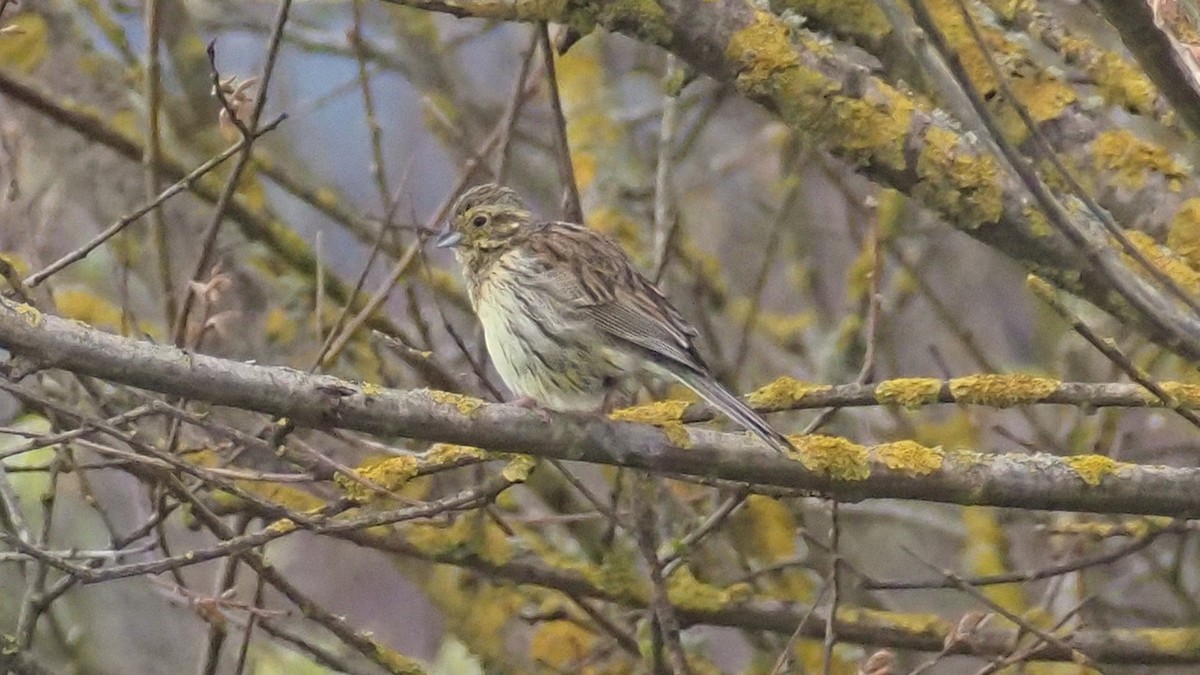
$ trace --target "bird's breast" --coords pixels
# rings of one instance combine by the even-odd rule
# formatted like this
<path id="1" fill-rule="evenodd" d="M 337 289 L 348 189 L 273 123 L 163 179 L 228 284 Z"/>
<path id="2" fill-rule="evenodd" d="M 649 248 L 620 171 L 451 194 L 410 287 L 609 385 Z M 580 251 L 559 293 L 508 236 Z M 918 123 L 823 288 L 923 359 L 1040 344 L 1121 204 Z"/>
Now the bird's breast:
<path id="1" fill-rule="evenodd" d="M 624 379 L 631 367 L 627 356 L 609 347 L 596 327 L 581 321 L 578 311 L 541 278 L 536 268 L 519 266 L 521 258 L 495 265 L 489 274 L 481 277 L 471 293 L 476 312 L 483 327 L 488 351 L 498 372 L 509 388 L 548 407 L 564 410 L 595 410 L 614 381 Z"/>

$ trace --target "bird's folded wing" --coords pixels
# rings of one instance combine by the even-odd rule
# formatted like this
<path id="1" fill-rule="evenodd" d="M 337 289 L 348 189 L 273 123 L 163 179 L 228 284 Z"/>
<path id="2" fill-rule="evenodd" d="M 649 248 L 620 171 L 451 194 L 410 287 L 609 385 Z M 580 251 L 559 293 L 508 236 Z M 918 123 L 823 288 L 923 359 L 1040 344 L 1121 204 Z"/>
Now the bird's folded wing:
<path id="1" fill-rule="evenodd" d="M 707 368 L 694 348 L 689 331 L 693 330 L 689 325 L 672 322 L 660 310 L 653 314 L 637 306 L 640 302 L 619 296 L 614 301 L 585 308 L 599 328 L 614 338 L 631 343 L 646 350 L 653 359 L 661 363 L 664 359 L 674 363 L 662 363 L 667 366 L 680 365 L 697 372 L 706 372 Z"/>
<path id="2" fill-rule="evenodd" d="M 696 331 L 649 280 L 638 271 L 619 244 L 607 237 L 581 226 L 563 223 L 547 223 L 530 251 L 534 256 L 552 264 L 542 265 L 544 289 L 580 311 L 585 324 L 591 324 L 611 338 L 640 348 L 648 358 L 672 370 L 680 367 L 699 372 L 707 372 L 707 368 L 694 345 Z"/>

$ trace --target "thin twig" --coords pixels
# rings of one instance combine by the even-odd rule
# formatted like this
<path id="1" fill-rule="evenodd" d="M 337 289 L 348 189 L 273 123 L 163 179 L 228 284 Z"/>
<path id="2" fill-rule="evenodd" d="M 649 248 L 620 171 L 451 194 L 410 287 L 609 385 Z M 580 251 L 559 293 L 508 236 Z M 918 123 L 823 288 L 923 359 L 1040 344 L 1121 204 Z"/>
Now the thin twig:
<path id="1" fill-rule="evenodd" d="M 831 519 L 829 534 L 830 568 L 826 582 L 826 586 L 830 592 L 830 604 L 826 618 L 823 645 L 823 675 L 830 675 L 833 667 L 833 651 L 837 640 L 836 625 L 836 619 L 840 596 L 840 552 L 839 543 L 840 537 L 839 502 L 833 498 L 830 502 L 830 515 Z"/>
<path id="2" fill-rule="evenodd" d="M 791 660 L 791 652 L 805 625 L 813 615 L 818 606 L 822 603 L 829 588 L 828 584 L 824 584 L 806 612 L 797 623 L 795 629 L 781 650 L 769 675 L 776 675 L 780 673 L 789 672 L 788 667 Z"/>
<path id="3" fill-rule="evenodd" d="M 266 102 L 270 82 L 274 72 L 282 37 L 291 6 L 291 0 L 281 0 L 274 22 L 268 45 L 266 58 L 258 82 L 258 86 L 248 122 L 244 124 L 237 114 L 231 111 L 222 91 L 222 85 L 215 61 L 215 42 L 208 45 L 208 56 L 216 95 L 229 114 L 230 120 L 242 134 L 245 142 L 214 209 L 211 221 L 202 238 L 200 253 L 190 279 L 192 283 L 199 283 L 208 272 L 212 262 L 216 241 L 227 207 L 234 199 L 242 173 L 251 160 L 253 143 Z M 183 347 L 187 331 L 188 317 L 194 304 L 195 294 L 189 284 L 174 325 L 173 341 L 176 347 Z"/>
<path id="4" fill-rule="evenodd" d="M 144 139 L 143 170 L 146 199 L 153 201 L 160 188 L 159 166 L 161 159 L 160 107 L 162 98 L 160 48 L 161 27 L 160 22 L 160 0 L 147 0 L 144 12 L 144 18 L 147 41 L 145 63 L 146 130 Z M 169 331 L 177 311 L 168 236 L 161 206 L 154 207 L 148 214 L 157 257 L 157 266 L 163 301 L 163 314 Z"/>
<path id="5" fill-rule="evenodd" d="M 216 620 L 209 620 L 206 648 L 198 671 L 199 675 L 215 675 L 219 667 L 221 651 L 227 636 L 227 629 L 224 621 Z M 236 583 L 239 560 L 238 556 L 230 556 L 221 560 L 221 570 L 217 577 L 212 597 L 224 599 L 228 593 L 234 589 Z M 237 534 L 243 534 L 251 519 L 243 515 L 237 519 Z"/>
<path id="6" fill-rule="evenodd" d="M 1037 277 L 1031 276 L 1029 286 L 1036 296 L 1051 307 L 1077 333 L 1129 377 L 1150 392 L 1167 407 L 1196 427 L 1200 427 L 1200 416 L 1180 404 L 1180 402 L 1134 364 L 1124 352 L 1114 344 L 1098 334 L 1062 302 L 1049 284 Z"/>
<path id="7" fill-rule="evenodd" d="M 243 149 L 247 143 L 244 137 L 232 146 L 197 167 L 171 186 L 161 192 L 151 201 L 119 219 L 86 243 L 25 279 L 25 284 L 30 287 L 35 287 L 64 268 L 87 257 L 92 251 L 120 232 L 132 223 L 161 205 L 170 198 L 186 190 L 197 180 Z M 281 115 L 259 129 L 255 133 L 256 138 L 273 130 L 286 119 L 287 115 Z"/>
<path id="8" fill-rule="evenodd" d="M 654 475 L 639 473 L 635 479 L 638 484 L 634 488 L 634 508 L 637 521 L 635 537 L 639 550 L 646 564 L 651 585 L 651 608 L 657 629 L 654 634 L 659 637 L 666 650 L 672 673 L 676 675 L 684 675 L 690 672 L 680 638 L 680 625 L 667 592 L 662 563 L 657 554 L 657 520 L 656 515 L 658 483 Z M 660 662 L 660 657 L 656 652 L 655 659 L 656 663 Z"/>
<path id="9" fill-rule="evenodd" d="M 734 359 L 731 372 L 734 379 L 740 375 L 750 351 L 751 340 L 761 307 L 763 295 L 772 265 L 781 252 L 779 244 L 786 226 L 794 217 L 795 208 L 803 191 L 805 183 L 797 174 L 784 179 L 790 184 L 788 190 L 781 202 L 764 247 L 762 259 L 749 293 L 750 305 L 740 331 L 740 336 L 734 352 Z"/>
<path id="10" fill-rule="evenodd" d="M 663 78 L 664 94 L 657 149 L 654 201 L 654 236 L 653 281 L 659 285 L 666 269 L 670 244 L 679 225 L 679 220 L 672 202 L 673 194 L 671 183 L 673 146 L 679 114 L 679 94 L 683 72 L 674 55 L 667 53 L 666 66 Z"/>
<path id="11" fill-rule="evenodd" d="M 563 185 L 563 215 L 569 222 L 583 223 L 583 214 L 581 201 L 576 182 L 567 135 L 566 122 L 560 97 L 554 57 L 554 49 L 549 34 L 548 24 L 542 22 L 540 26 L 540 36 L 547 80 L 549 84 L 549 96 L 554 119 L 554 138 L 556 163 L 558 167 L 560 180 Z"/>
<path id="12" fill-rule="evenodd" d="M 721 526 L 728 517 L 744 504 L 750 494 L 749 490 L 743 489 L 730 496 L 697 527 L 686 535 L 674 548 L 671 553 L 663 558 L 664 574 L 669 576 L 682 562 L 684 554 L 694 547 L 707 536 Z"/>
<path id="13" fill-rule="evenodd" d="M 495 152 L 495 162 L 492 172 L 497 182 L 504 184 L 509 163 L 509 149 L 522 106 L 528 98 L 527 89 L 536 78 L 529 76 L 534 56 L 537 52 L 541 34 L 540 29 L 536 26 L 532 29 L 529 44 L 524 56 L 512 93 L 506 106 L 501 125 L 501 141 Z"/>
<path id="14" fill-rule="evenodd" d="M 1065 643 L 1059 638 L 1040 628 L 1024 618 L 1008 610 L 992 600 L 986 595 L 949 570 L 941 569 L 929 562 L 906 546 L 901 546 L 904 551 L 924 566 L 933 571 L 941 574 L 963 592 L 985 605 L 992 611 L 1003 616 L 1026 631 L 1035 635 L 1047 643 L 1071 655 L 1076 662 L 1095 669 L 1095 665 L 1087 655 Z"/>
<path id="15" fill-rule="evenodd" d="M 878 221 L 873 219 L 870 232 L 863 242 L 872 258 L 872 274 L 868 288 L 868 295 L 865 301 L 865 314 L 862 331 L 865 347 L 862 365 L 855 379 L 855 384 L 864 384 L 873 379 L 875 367 L 876 347 L 878 336 L 878 326 L 881 300 L 879 290 L 882 274 L 882 258 L 878 240 Z M 811 434 L 824 425 L 840 408 L 833 406 L 825 409 L 805 427 L 802 433 L 806 435 Z"/>
<path id="16" fill-rule="evenodd" d="M 1188 528 L 1185 521 L 1177 521 L 1171 525 L 1151 532 L 1111 551 L 1084 557 L 1068 562 L 1034 570 L 975 577 L 962 577 L 963 581 L 973 586 L 982 586 L 1015 583 L 1024 583 L 1056 577 L 1085 569 L 1110 564 L 1147 548 L 1164 534 L 1186 532 Z M 955 583 L 943 577 L 937 580 L 921 581 L 884 580 L 865 579 L 860 586 L 866 590 L 918 590 L 956 587 Z"/>

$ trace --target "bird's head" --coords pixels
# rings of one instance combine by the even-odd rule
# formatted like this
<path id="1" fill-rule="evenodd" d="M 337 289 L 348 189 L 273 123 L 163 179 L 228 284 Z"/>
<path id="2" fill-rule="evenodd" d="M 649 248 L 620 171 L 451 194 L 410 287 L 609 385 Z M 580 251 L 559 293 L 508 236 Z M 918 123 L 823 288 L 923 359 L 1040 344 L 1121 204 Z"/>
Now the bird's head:
<path id="1" fill-rule="evenodd" d="M 487 183 L 470 188 L 456 200 L 446 226 L 435 240 L 435 246 L 441 248 L 454 247 L 460 251 L 485 252 L 504 248 L 521 227 L 529 223 L 531 215 L 520 196 L 514 190 L 492 183 Z"/>

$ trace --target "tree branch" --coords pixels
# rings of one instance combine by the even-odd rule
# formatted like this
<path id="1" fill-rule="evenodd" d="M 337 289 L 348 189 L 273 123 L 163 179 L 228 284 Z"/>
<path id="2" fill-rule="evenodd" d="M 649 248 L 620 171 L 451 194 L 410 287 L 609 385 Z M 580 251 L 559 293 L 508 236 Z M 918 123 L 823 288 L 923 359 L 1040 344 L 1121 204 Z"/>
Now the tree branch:
<path id="1" fill-rule="evenodd" d="M 771 110 L 806 139 L 850 161 L 868 178 L 909 195 L 958 229 L 1013 258 L 1063 288 L 1132 323 L 1157 342 L 1181 355 L 1200 359 L 1200 317 L 1184 311 L 1126 267 L 1117 252 L 1105 244 L 1100 223 L 1081 210 L 1075 208 L 1073 223 L 1089 240 L 1087 257 L 1062 237 L 1049 234 L 1025 187 L 999 162 L 976 136 L 963 133 L 956 120 L 878 79 L 827 47 L 818 35 L 792 27 L 780 17 L 740 0 L 665 0 L 642 4 L 472 0 L 456 4 L 435 0 L 387 0 L 398 4 L 461 16 L 526 21 L 551 21 L 589 27 L 599 25 L 671 51 L 697 70 L 723 82 L 733 83 L 741 94 Z M 1136 301 L 1137 308 L 1109 291 L 1116 280 Z M 1195 293 L 1196 284 L 1177 279 L 1184 288 Z"/>
<path id="2" fill-rule="evenodd" d="M 796 437 L 802 456 L 791 459 L 770 451 L 746 435 L 667 425 L 667 430 L 588 415 L 553 414 L 545 423 L 540 413 L 515 406 L 492 405 L 461 395 L 425 390 L 399 391 L 357 385 L 329 376 L 308 375 L 288 368 L 251 365 L 118 337 L 0 298 L 0 346 L 43 367 L 52 367 L 166 394 L 285 417 L 301 427 L 350 429 L 379 435 L 448 442 L 556 459 L 567 459 L 750 484 L 761 487 L 825 492 L 845 502 L 871 498 L 901 498 L 952 503 L 1041 509 L 1195 517 L 1200 515 L 1200 470 L 1119 463 L 1105 457 L 997 454 L 928 448 L 909 441 L 864 447 L 842 439 L 819 436 Z"/>

